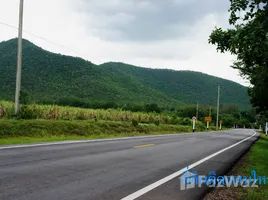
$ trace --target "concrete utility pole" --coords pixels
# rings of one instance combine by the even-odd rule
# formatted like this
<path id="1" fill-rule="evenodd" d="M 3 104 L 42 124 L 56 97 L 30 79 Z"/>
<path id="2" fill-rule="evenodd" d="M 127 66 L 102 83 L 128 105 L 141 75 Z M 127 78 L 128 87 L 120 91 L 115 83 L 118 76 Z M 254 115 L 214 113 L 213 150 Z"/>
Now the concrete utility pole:
<path id="1" fill-rule="evenodd" d="M 198 120 L 199 108 L 199 102 L 197 101 L 196 114 L 196 120 Z"/>
<path id="2" fill-rule="evenodd" d="M 22 39 L 23 21 L 23 6 L 24 0 L 20 0 L 19 17 L 19 21 L 18 38 L 18 49 L 17 66 L 16 84 L 15 101 L 15 114 L 18 114 L 20 108 L 19 103 L 20 96 L 21 84 L 21 74 L 22 56 Z"/>
<path id="3" fill-rule="evenodd" d="M 216 126 L 216 130 L 218 130 L 219 116 L 219 111 L 220 97 L 220 86 L 218 86 L 218 92 L 217 105 L 217 117 Z"/>

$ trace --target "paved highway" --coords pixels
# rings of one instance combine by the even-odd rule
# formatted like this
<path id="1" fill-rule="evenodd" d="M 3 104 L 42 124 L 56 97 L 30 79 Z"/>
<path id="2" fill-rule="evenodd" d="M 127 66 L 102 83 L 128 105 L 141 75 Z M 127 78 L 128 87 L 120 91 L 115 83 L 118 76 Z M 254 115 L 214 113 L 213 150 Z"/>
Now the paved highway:
<path id="1" fill-rule="evenodd" d="M 208 188 L 206 187 L 184 190 L 180 190 L 180 179 L 179 181 L 180 170 L 188 166 L 192 166 L 194 170 L 201 174 L 206 174 L 212 170 L 216 171 L 217 175 L 225 173 L 236 159 L 243 154 L 258 137 L 253 130 L 231 130 L 218 132 L 171 135 L 156 137 L 138 137 L 127 139 L 105 140 L 90 142 L 47 144 L 40 146 L 36 145 L 8 147 L 0 147 L 0 199 L 3 200 L 81 200 L 103 200 L 136 199 L 144 200 L 195 199 L 199 199 L 204 195 Z"/>

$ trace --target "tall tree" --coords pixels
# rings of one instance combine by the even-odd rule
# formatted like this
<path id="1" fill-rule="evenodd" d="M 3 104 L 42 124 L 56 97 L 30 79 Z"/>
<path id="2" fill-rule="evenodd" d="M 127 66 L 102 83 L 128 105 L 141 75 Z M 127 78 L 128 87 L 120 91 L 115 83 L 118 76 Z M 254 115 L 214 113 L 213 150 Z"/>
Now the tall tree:
<path id="1" fill-rule="evenodd" d="M 237 58 L 232 67 L 239 70 L 242 76 L 249 79 L 251 84 L 249 90 L 249 94 L 251 97 L 251 102 L 253 105 L 259 112 L 267 110 L 268 106 L 268 0 L 230 0 L 230 7 L 229 11 L 230 15 L 229 22 L 232 28 L 225 30 L 221 28 L 216 28 L 211 34 L 209 38 L 209 43 L 217 46 L 217 50 L 222 53 L 229 52 L 237 57 Z"/>

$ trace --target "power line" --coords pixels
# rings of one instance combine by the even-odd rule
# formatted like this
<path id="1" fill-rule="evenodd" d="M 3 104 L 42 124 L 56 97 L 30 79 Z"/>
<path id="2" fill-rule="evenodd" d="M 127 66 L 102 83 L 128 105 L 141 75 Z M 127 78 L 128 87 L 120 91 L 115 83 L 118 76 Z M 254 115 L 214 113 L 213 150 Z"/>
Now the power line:
<path id="1" fill-rule="evenodd" d="M 82 53 L 70 48 L 65 46 L 52 41 L 43 37 L 33 33 L 24 29 L 23 32 L 38 38 L 43 40 L 47 42 L 55 45 L 65 49 L 81 55 L 82 56 L 87 57 L 86 55 Z M 18 27 L 5 23 L 0 21 L 0 25 L 1 24 L 8 27 L 18 30 Z"/>

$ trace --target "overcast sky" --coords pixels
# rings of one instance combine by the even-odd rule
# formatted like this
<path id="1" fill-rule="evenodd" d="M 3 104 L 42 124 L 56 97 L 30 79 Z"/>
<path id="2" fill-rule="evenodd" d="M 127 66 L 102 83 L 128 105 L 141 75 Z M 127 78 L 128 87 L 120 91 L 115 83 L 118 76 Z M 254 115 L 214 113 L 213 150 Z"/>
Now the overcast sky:
<path id="1" fill-rule="evenodd" d="M 239 77 L 238 72 L 230 67 L 234 58 L 228 54 L 221 54 L 216 52 L 215 46 L 208 44 L 208 37 L 215 26 L 228 27 L 228 16 L 229 0 L 107 0 L 24 0 L 24 30 L 23 37 L 31 41 L 45 49 L 55 52 L 75 56 L 82 57 L 96 64 L 112 61 L 118 61 L 140 66 L 154 68 L 166 68 L 178 70 L 189 70 L 198 71 L 235 81 L 244 85 L 248 85 L 246 81 Z M 0 0 L 0 41 L 6 40 L 17 37 L 17 30 L 2 24 L 3 23 L 13 26 L 17 26 L 18 22 L 18 18 L 19 0 Z M 41 36 L 47 40 L 44 40 L 33 35 Z"/>

